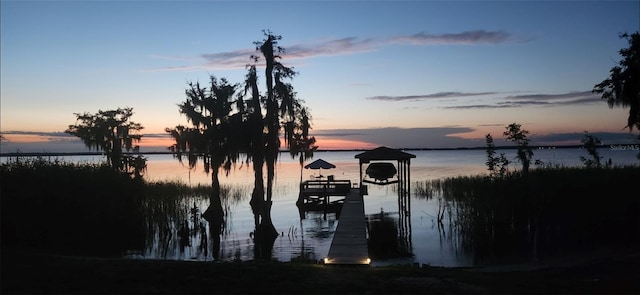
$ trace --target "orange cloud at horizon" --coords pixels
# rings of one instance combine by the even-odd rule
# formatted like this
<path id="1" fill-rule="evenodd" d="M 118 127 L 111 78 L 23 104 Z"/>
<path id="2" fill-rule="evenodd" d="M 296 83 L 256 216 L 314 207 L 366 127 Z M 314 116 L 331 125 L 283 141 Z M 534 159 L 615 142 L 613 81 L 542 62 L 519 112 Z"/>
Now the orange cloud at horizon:
<path id="1" fill-rule="evenodd" d="M 329 137 L 321 136 L 316 136 L 316 145 L 319 149 L 324 150 L 340 150 L 363 149 L 370 149 L 378 147 L 380 145 L 376 144 L 367 142 L 353 140 L 337 139 Z"/>
<path id="2" fill-rule="evenodd" d="M 354 140 L 341 139 L 333 137 L 319 135 L 321 136 L 316 136 L 316 146 L 323 150 L 340 150 L 363 149 L 370 149 L 380 146 L 374 143 Z M 17 143 L 22 144 L 37 143 L 60 142 L 76 142 L 80 143 L 77 137 L 34 134 L 8 134 L 4 133 L 2 141 L 9 143 Z M 153 148 L 158 148 L 164 150 L 168 150 L 168 147 L 174 144 L 174 139 L 169 136 L 153 136 L 151 137 L 143 136 L 141 141 L 137 143 L 140 147 Z"/>
<path id="3" fill-rule="evenodd" d="M 147 137 L 143 136 L 141 141 L 137 143 L 140 147 L 162 147 L 167 148 L 175 143 L 174 139 L 168 136 L 166 137 Z"/>
<path id="4" fill-rule="evenodd" d="M 60 139 L 64 139 L 68 140 L 68 137 L 45 136 L 40 134 L 2 134 L 6 142 L 19 143 L 32 143 L 49 142 L 53 140 Z"/>
<path id="5" fill-rule="evenodd" d="M 341 150 L 364 149 L 369 149 L 378 147 L 379 145 L 374 143 L 352 140 L 338 139 L 330 137 L 322 136 L 316 136 L 316 145 L 319 149 L 324 150 Z M 142 141 L 137 144 L 141 147 L 158 147 L 167 148 L 175 143 L 173 139 L 169 136 L 165 137 L 144 137 L 143 135 Z"/>

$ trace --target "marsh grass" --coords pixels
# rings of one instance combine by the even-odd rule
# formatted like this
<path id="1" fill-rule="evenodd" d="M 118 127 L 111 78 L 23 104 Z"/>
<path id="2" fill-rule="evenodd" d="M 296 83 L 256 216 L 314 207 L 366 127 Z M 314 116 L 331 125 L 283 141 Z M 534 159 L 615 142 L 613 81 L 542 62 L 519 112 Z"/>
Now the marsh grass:
<path id="1" fill-rule="evenodd" d="M 103 256 L 121 256 L 128 252 L 152 254 L 156 257 L 162 257 L 188 247 L 197 255 L 206 255 L 209 249 L 207 234 L 208 225 L 201 215 L 207 207 L 211 188 L 207 186 L 191 186 L 178 182 L 148 182 L 114 170 L 105 165 L 93 163 L 77 163 L 41 158 L 22 158 L 0 164 L 0 186 L 2 210 L 2 245 L 6 246 L 61 254 Z M 247 188 L 223 186 L 221 194 L 226 217 L 232 214 L 230 208 L 248 196 Z"/>
<path id="2" fill-rule="evenodd" d="M 145 219 L 146 237 L 146 247 L 143 252 L 145 256 L 164 258 L 170 256 L 175 257 L 181 255 L 190 258 L 211 258 L 216 259 L 215 245 L 209 245 L 209 241 L 218 242 L 218 248 L 220 235 L 225 235 L 231 227 L 230 221 L 233 213 L 231 208 L 249 197 L 248 188 L 241 186 L 222 185 L 220 194 L 224 215 L 224 221 L 220 233 L 211 232 L 211 226 L 205 219 L 203 215 L 209 204 L 209 199 L 212 187 L 203 185 L 191 186 L 181 182 L 171 181 L 169 182 L 155 182 L 147 183 L 144 200 L 141 206 L 142 213 Z"/>
<path id="3" fill-rule="evenodd" d="M 528 175 L 512 173 L 502 178 L 492 178 L 485 176 L 465 176 L 421 182 L 415 185 L 416 195 L 426 199 L 438 198 L 440 206 L 438 219 L 451 238 L 459 238 L 458 242 L 463 250 L 474 255 L 475 264 L 510 262 L 521 260 L 534 260 L 592 249 L 609 244 L 640 242 L 640 201 L 634 186 L 640 178 L 640 167 L 626 166 L 606 168 L 548 168 L 531 170 Z"/>
<path id="4" fill-rule="evenodd" d="M 143 218 L 139 210 L 144 183 L 139 179 L 134 179 L 123 173 L 117 172 L 105 165 L 68 163 L 57 160 L 50 161 L 39 158 L 32 158 L 0 164 L 0 185 L 2 208 L 2 246 L 13 246 L 67 254 L 111 256 L 118 255 L 125 249 L 133 249 L 143 247 L 142 222 Z"/>

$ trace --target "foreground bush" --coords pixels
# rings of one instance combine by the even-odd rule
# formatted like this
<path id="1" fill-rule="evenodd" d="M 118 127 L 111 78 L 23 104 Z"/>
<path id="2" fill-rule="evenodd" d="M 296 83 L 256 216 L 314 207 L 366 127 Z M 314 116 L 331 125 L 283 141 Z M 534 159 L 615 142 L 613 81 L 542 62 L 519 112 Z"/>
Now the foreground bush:
<path id="1" fill-rule="evenodd" d="M 449 237 L 455 237 L 462 248 L 473 254 L 477 263 L 500 260 L 510 261 L 516 258 L 542 259 L 546 257 L 596 248 L 604 245 L 640 242 L 640 199 L 638 195 L 636 182 L 640 180 L 640 167 L 617 167 L 613 168 L 550 168 L 531 170 L 528 175 L 514 173 L 502 178 L 493 178 L 484 176 L 458 177 L 419 183 L 417 193 L 423 197 L 439 197 L 441 210 L 438 216 L 442 227 L 445 222 L 450 232 Z"/>
<path id="2" fill-rule="evenodd" d="M 57 161 L 48 161 L 39 158 L 28 160 L 11 162 L 0 165 L 0 185 L 2 212 L 2 246 L 18 247 L 58 253 L 81 255 L 98 255 L 103 256 L 120 255 L 128 249 L 140 249 L 144 248 L 143 219 L 140 210 L 141 197 L 145 186 L 141 179 L 134 179 L 125 173 L 115 171 L 107 166 L 94 164 L 76 164 Z"/>

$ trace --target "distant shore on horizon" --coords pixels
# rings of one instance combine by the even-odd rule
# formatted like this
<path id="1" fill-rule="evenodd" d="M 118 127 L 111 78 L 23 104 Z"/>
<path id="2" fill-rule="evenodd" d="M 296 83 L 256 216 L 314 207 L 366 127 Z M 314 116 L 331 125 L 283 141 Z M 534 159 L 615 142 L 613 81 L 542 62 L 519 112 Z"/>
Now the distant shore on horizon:
<path id="1" fill-rule="evenodd" d="M 0 157 L 14 157 L 18 156 L 27 157 L 50 156 L 94 156 L 104 155 L 104 152 L 97 151 L 67 152 L 46 152 L 0 152 Z M 447 148 L 397 148 L 398 150 L 409 151 L 427 151 L 431 150 L 435 151 L 440 150 L 483 150 L 487 148 L 484 146 L 480 147 L 469 147 Z M 608 144 L 599 146 L 600 149 L 630 150 L 640 151 L 640 144 Z M 570 149 L 583 148 L 583 145 L 569 145 L 547 146 L 539 145 L 541 146 L 531 146 L 531 148 L 535 150 L 546 149 Z M 126 152 L 123 154 L 138 155 L 162 155 L 175 154 L 174 152 L 168 151 L 143 151 L 139 152 Z M 319 149 L 315 152 L 353 152 L 366 151 L 369 149 Z M 517 146 L 496 146 L 495 148 L 499 150 L 517 149 Z M 287 153 L 289 150 L 281 150 L 281 153 Z"/>

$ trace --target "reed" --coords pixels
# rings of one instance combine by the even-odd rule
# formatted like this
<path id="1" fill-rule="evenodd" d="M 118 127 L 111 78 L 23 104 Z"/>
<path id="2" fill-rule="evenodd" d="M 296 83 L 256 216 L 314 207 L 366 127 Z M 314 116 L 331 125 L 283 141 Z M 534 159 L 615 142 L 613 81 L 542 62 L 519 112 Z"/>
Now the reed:
<path id="1" fill-rule="evenodd" d="M 2 246 L 13 246 L 76 255 L 98 255 L 103 256 L 120 255 L 124 250 L 143 247 L 141 217 L 139 210 L 144 183 L 138 179 L 132 179 L 127 174 L 117 172 L 105 165 L 95 164 L 77 164 L 54 160 L 49 161 L 42 158 L 33 158 L 13 161 L 0 165 L 0 184 L 2 208 Z"/>
<path id="2" fill-rule="evenodd" d="M 142 179 L 131 178 L 128 174 L 115 171 L 106 165 L 89 163 L 77 163 L 37 157 L 33 158 L 18 158 L 0 165 L 0 187 L 2 211 L 2 245 L 47 252 L 76 255 L 107 256 L 121 256 L 128 252 L 145 253 L 156 251 L 155 255 L 172 253 L 180 249 L 179 231 L 185 227 L 189 229 L 189 235 L 185 236 L 188 246 L 193 241 L 199 243 L 198 251 L 205 252 L 203 235 L 208 227 L 201 215 L 207 207 L 211 186 L 191 186 L 176 181 L 160 182 L 147 182 Z M 248 188 L 242 187 L 223 186 L 221 195 L 226 216 L 230 216 L 232 206 L 249 197 Z"/>
<path id="3" fill-rule="evenodd" d="M 191 186 L 181 182 L 169 181 L 147 183 L 141 208 L 144 217 L 146 246 L 143 254 L 155 257 L 163 257 L 184 255 L 185 250 L 189 253 L 191 257 L 198 257 L 205 258 L 217 254 L 214 249 L 210 254 L 209 239 L 219 242 L 220 235 L 224 235 L 231 227 L 230 221 L 233 213 L 231 208 L 249 197 L 248 188 L 243 186 L 233 185 L 222 185 L 220 195 L 223 208 L 225 221 L 222 225 L 221 232 L 213 232 L 209 223 L 204 219 L 203 215 L 209 204 L 209 199 L 212 187 L 203 185 Z"/>
<path id="4" fill-rule="evenodd" d="M 442 201 L 438 220 L 446 222 L 448 227 L 460 240 L 460 247 L 474 255 L 476 264 L 482 264 L 489 261 L 542 259 L 549 256 L 591 249 L 602 245 L 640 241 L 640 200 L 633 191 L 633 185 L 640 177 L 640 167 L 636 166 L 601 168 L 569 168 L 563 167 L 536 169 L 529 171 L 528 175 L 512 173 L 502 178 L 491 178 L 483 175 L 450 178 L 423 182 L 416 186 L 416 195 L 426 198 L 437 198 Z"/>

